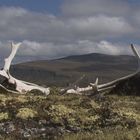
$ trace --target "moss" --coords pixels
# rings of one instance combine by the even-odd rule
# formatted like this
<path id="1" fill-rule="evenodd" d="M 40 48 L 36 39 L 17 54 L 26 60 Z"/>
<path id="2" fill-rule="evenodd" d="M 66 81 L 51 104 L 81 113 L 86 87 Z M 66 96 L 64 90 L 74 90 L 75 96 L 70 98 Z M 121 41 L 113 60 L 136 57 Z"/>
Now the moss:
<path id="1" fill-rule="evenodd" d="M 17 118 L 26 119 L 32 118 L 36 117 L 38 113 L 35 111 L 29 108 L 20 108 L 18 111 L 18 113 L 16 115 Z"/>
<path id="2" fill-rule="evenodd" d="M 7 101 L 11 100 L 13 98 L 11 97 L 10 96 L 1 94 L 0 97 L 0 104 L 5 106 Z"/>
<path id="3" fill-rule="evenodd" d="M 29 101 L 25 95 L 22 95 L 17 97 L 16 96 L 15 100 L 21 103 L 25 103 Z"/>
<path id="4" fill-rule="evenodd" d="M 42 101 L 47 99 L 47 97 L 45 96 L 38 95 L 33 97 L 31 96 L 29 100 L 35 102 L 42 102 Z"/>
<path id="5" fill-rule="evenodd" d="M 9 117 L 8 113 L 1 112 L 0 115 L 0 121 L 5 120 L 7 120 Z"/>
<path id="6" fill-rule="evenodd" d="M 99 139 L 111 139 L 111 137 L 117 140 L 116 138 L 121 139 L 121 129 L 132 130 L 137 128 L 136 135 L 133 133 L 127 136 L 127 132 L 125 130 L 126 135 L 122 139 L 128 138 L 131 139 L 132 137 L 137 138 L 137 132 L 140 131 L 139 127 L 140 113 L 139 105 L 140 101 L 140 97 L 120 96 L 110 95 L 106 96 L 105 100 L 98 101 L 93 98 L 85 96 L 81 96 L 72 94 L 62 96 L 62 95 L 56 93 L 52 93 L 46 97 L 42 95 L 33 95 L 29 94 L 25 95 L 16 95 L 14 94 L 0 95 L 0 106 L 2 119 L 1 122 L 7 123 L 10 119 L 10 121 L 14 123 L 18 129 L 23 129 L 22 126 L 29 127 L 39 128 L 43 126 L 47 127 L 53 127 L 53 130 L 57 132 L 58 131 L 62 130 L 62 133 L 65 133 L 66 131 L 73 132 L 92 132 L 93 135 L 90 134 L 83 138 L 88 139 L 89 137 L 92 139 Z M 104 131 L 109 129 L 114 129 L 114 131 L 108 131 L 105 135 Z M 133 120 L 137 120 L 137 125 L 134 125 L 133 124 Z M 82 137 L 78 136 L 77 139 L 82 139 Z M 7 111 L 7 116 L 3 113 Z M 99 134 L 95 134 L 97 129 Z M 118 127 L 120 127 L 120 131 L 118 131 Z M 116 132 L 116 136 L 112 134 Z M 135 127 L 128 127 L 133 125 L 134 126 Z M 128 123 L 130 125 L 126 127 Z M 71 136 L 70 139 L 74 139 Z M 9 116 L 9 120 L 7 120 Z M 21 134 L 17 134 L 18 136 Z M 43 119 L 43 124 L 42 122 Z"/>
<path id="7" fill-rule="evenodd" d="M 100 108 L 100 105 L 93 100 L 92 99 L 90 103 L 92 107 L 92 108 L 96 109 Z"/>
<path id="8" fill-rule="evenodd" d="M 85 121 L 90 122 L 95 122 L 101 117 L 97 115 L 94 116 L 90 116 L 85 118 Z"/>
<path id="9" fill-rule="evenodd" d="M 59 91 L 61 90 L 56 87 L 51 87 L 50 89 L 50 93 L 54 95 L 59 95 L 60 94 Z"/>
<path id="10" fill-rule="evenodd" d="M 64 116 L 68 115 L 75 112 L 74 111 L 74 110 L 65 106 L 66 105 L 52 105 L 49 107 L 49 111 L 50 111 L 54 114 L 58 116 Z"/>
<path id="11" fill-rule="evenodd" d="M 76 126 L 77 124 L 77 120 L 74 118 L 71 117 L 67 119 L 68 124 L 71 125 Z"/>
<path id="12" fill-rule="evenodd" d="M 134 119 L 138 122 L 140 122 L 140 113 L 135 110 L 136 109 L 126 108 L 121 108 L 116 112 L 120 115 L 126 117 L 130 119 Z"/>
<path id="13" fill-rule="evenodd" d="M 52 118 L 50 119 L 54 122 L 52 123 L 59 123 L 63 124 L 63 119 L 65 118 L 69 118 L 71 114 L 72 115 L 75 111 L 73 109 L 69 108 L 64 105 L 51 105 L 48 110 L 48 115 Z"/>

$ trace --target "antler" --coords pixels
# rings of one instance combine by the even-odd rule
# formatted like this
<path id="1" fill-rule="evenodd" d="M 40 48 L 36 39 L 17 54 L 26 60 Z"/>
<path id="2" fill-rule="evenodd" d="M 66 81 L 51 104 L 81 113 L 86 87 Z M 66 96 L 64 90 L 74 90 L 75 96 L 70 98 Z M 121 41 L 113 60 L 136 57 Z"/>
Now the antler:
<path id="1" fill-rule="evenodd" d="M 114 80 L 110 82 L 104 84 L 100 84 L 100 86 L 98 83 L 99 81 L 97 77 L 95 83 L 90 83 L 88 87 L 83 88 L 79 88 L 79 87 L 76 89 L 70 89 L 66 91 L 66 93 L 70 93 L 81 94 L 85 94 L 87 92 L 92 92 L 94 94 L 98 93 L 102 93 L 103 91 L 103 93 L 111 90 L 115 87 L 116 87 L 116 85 L 122 81 L 130 78 L 134 76 L 140 72 L 140 56 L 137 50 L 133 45 L 134 44 L 131 44 L 131 48 L 134 54 L 137 59 L 138 63 L 138 67 L 136 71 L 133 73 L 120 78 Z"/>
<path id="2" fill-rule="evenodd" d="M 7 86 L 5 87 L 1 82 L 0 87 L 2 88 L 8 92 L 17 93 L 26 93 L 32 90 L 38 90 L 47 95 L 51 92 L 50 91 L 49 88 L 45 88 L 37 85 L 35 84 L 20 80 L 17 79 L 12 76 L 11 75 L 9 71 L 11 64 L 12 61 L 15 56 L 17 51 L 21 44 L 21 43 L 14 44 L 12 41 L 11 45 L 12 49 L 10 54 L 8 58 L 5 59 L 5 63 L 3 68 L 4 69 L 0 70 L 0 75 L 4 77 L 6 79 L 2 82 L 4 83 L 6 80 L 7 84 L 6 82 L 7 85 L 12 85 L 10 84 L 14 85 L 15 89 L 11 89 L 13 90 L 7 88 Z"/>

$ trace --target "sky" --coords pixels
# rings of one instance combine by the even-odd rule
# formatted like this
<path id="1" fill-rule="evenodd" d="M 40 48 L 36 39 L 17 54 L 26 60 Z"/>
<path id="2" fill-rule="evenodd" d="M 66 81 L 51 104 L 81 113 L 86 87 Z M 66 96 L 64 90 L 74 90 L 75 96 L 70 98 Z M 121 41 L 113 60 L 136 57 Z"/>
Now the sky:
<path id="1" fill-rule="evenodd" d="M 18 42 L 22 42 L 21 48 L 19 50 L 17 54 L 17 61 L 24 61 L 38 59 L 53 59 L 71 55 L 85 54 L 90 53 L 102 53 L 114 55 L 131 54 L 130 44 L 133 43 L 138 49 L 140 51 L 140 0 L 0 0 L 0 61 L 2 61 L 5 57 L 9 55 L 10 51 L 10 41 Z"/>

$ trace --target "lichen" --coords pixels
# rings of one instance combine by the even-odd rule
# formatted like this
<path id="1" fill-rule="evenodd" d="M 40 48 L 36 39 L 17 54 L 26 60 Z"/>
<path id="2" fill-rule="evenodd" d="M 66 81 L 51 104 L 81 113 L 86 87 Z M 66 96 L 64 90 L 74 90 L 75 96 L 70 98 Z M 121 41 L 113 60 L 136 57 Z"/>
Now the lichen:
<path id="1" fill-rule="evenodd" d="M 52 105 L 49 107 L 49 111 L 58 116 L 63 116 L 68 115 L 74 113 L 74 110 L 65 106 L 66 105 Z"/>
<path id="2" fill-rule="evenodd" d="M 9 119 L 8 118 L 8 113 L 7 112 L 3 113 L 5 112 L 1 112 L 0 115 L 0 121 L 5 120 Z"/>
<path id="3" fill-rule="evenodd" d="M 16 115 L 17 118 L 26 119 L 32 118 L 36 117 L 38 113 L 34 110 L 29 108 L 20 108 L 18 111 L 18 113 Z"/>
<path id="4" fill-rule="evenodd" d="M 96 115 L 92 116 L 84 115 L 83 115 L 79 116 L 79 118 L 80 124 L 82 128 L 89 128 L 94 127 L 96 123 L 100 117 L 101 116 Z"/>
<path id="5" fill-rule="evenodd" d="M 69 118 L 69 116 L 73 114 L 75 111 L 73 109 L 69 108 L 64 105 L 51 105 L 48 110 L 48 115 L 50 116 L 53 123 L 59 123 L 63 124 L 63 120 L 62 122 L 63 118 Z"/>
<path id="6" fill-rule="evenodd" d="M 73 133 L 82 132 L 91 132 L 95 134 L 95 131 L 101 131 L 106 129 L 111 136 L 114 133 L 109 130 L 112 129 L 116 131 L 124 129 L 128 130 L 133 130 L 134 129 L 137 135 L 140 136 L 139 132 L 140 132 L 139 122 L 140 118 L 140 112 L 139 107 L 140 97 L 133 98 L 128 96 L 128 97 L 109 95 L 105 98 L 101 98 L 102 100 L 97 100 L 93 98 L 85 96 L 81 96 L 72 94 L 62 96 L 58 94 L 51 94 L 48 96 L 30 94 L 22 95 L 13 94 L 9 93 L 10 94 L 0 94 L 0 123 L 4 124 L 3 129 L 4 132 L 0 132 L 0 134 L 7 134 L 7 132 L 10 136 L 14 135 L 17 139 L 17 136 L 22 137 L 20 133 L 12 133 L 8 126 L 12 124 L 14 125 L 16 129 L 26 131 L 26 127 L 30 131 L 33 127 L 37 129 L 37 134 L 36 131 L 32 135 L 33 137 L 41 133 L 44 137 L 44 132 L 40 132 L 40 128 L 41 129 L 45 127 L 47 131 L 45 133 L 52 136 L 52 133 L 58 134 L 68 132 L 75 132 Z M 133 135 L 135 139 L 136 138 L 135 134 Z M 99 138 L 103 140 L 103 137 Z"/>
<path id="7" fill-rule="evenodd" d="M 97 115 L 93 116 L 90 116 L 85 118 L 85 121 L 90 122 L 96 122 L 100 117 Z"/>
<path id="8" fill-rule="evenodd" d="M 125 108 L 122 108 L 120 109 L 116 112 L 122 116 L 124 116 L 131 119 L 134 119 L 138 122 L 140 122 L 140 114 L 134 110 Z"/>
<path id="9" fill-rule="evenodd" d="M 16 98 L 15 98 L 18 102 L 23 103 L 25 103 L 29 101 L 25 95 L 21 95 L 19 96 Z"/>
<path id="10" fill-rule="evenodd" d="M 135 121 L 140 122 L 140 113 L 133 108 L 127 108 L 129 107 L 125 108 L 127 107 L 122 107 L 115 111 L 116 112 L 120 115 L 120 116 L 125 117 L 127 118 L 137 120 Z"/>
<path id="11" fill-rule="evenodd" d="M 92 99 L 90 103 L 93 109 L 94 107 L 95 109 L 100 108 L 100 105 L 94 101 Z"/>
<path id="12" fill-rule="evenodd" d="M 0 104 L 5 106 L 6 105 L 6 101 L 8 101 L 12 99 L 12 97 L 6 95 L 2 95 L 1 93 L 0 98 Z"/>
<path id="13" fill-rule="evenodd" d="M 38 95 L 33 97 L 32 98 L 31 96 L 30 101 L 37 102 L 35 101 L 40 102 L 46 99 L 48 97 L 44 96 Z"/>

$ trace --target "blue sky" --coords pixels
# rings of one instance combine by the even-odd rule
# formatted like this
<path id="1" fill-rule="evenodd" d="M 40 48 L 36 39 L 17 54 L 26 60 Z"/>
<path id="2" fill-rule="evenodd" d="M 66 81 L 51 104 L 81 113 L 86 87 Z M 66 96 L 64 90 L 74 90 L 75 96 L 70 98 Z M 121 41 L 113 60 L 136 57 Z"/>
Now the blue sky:
<path id="1" fill-rule="evenodd" d="M 140 52 L 140 0 L 0 0 L 0 59 L 4 58 L 9 52 L 9 46 L 11 41 L 18 42 L 22 42 L 22 46 L 18 52 L 17 56 L 22 56 L 20 60 L 25 58 L 34 59 L 39 59 L 43 58 L 50 59 L 58 58 L 70 55 L 84 54 L 89 53 L 102 53 L 115 55 L 122 54 L 132 54 L 129 45 L 133 42 Z"/>
<path id="2" fill-rule="evenodd" d="M 0 0 L 0 6 L 19 6 L 30 10 L 39 11 L 43 11 L 41 12 L 47 11 L 51 13 L 56 14 L 60 12 L 60 8 L 64 1 L 65 0 Z M 140 1 L 138 0 L 123 0 L 133 5 L 135 5 L 140 4 Z"/>
<path id="3" fill-rule="evenodd" d="M 16 6 L 20 7 L 27 8 L 25 9 L 41 12 L 47 12 L 51 13 L 56 14 L 60 13 L 60 7 L 63 1 L 64 0 L 0 0 L 0 6 L 13 6 L 18 7 Z"/>

